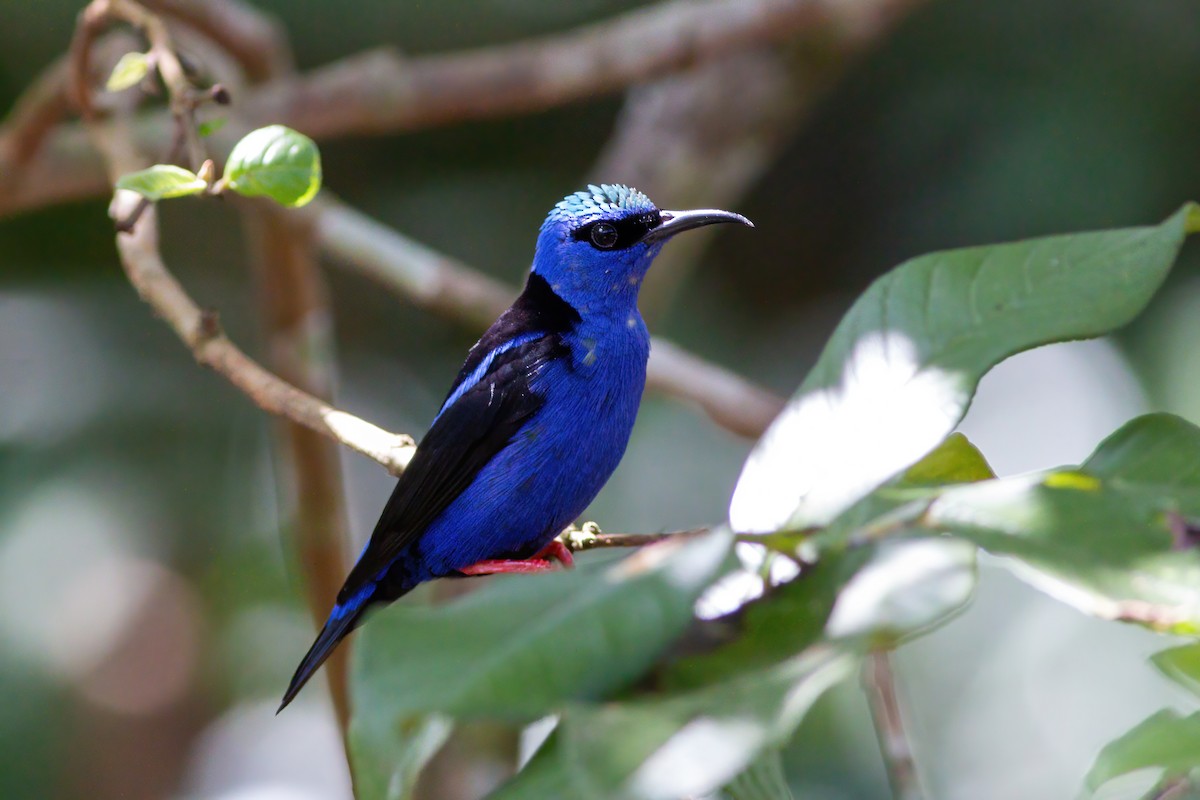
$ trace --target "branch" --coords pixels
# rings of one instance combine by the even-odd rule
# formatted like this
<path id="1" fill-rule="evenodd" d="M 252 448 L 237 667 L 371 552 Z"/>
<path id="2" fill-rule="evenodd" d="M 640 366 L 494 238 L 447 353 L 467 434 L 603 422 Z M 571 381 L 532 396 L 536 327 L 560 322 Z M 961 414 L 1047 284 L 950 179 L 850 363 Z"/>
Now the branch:
<path id="1" fill-rule="evenodd" d="M 326 289 L 316 259 L 311 229 L 293 214 L 262 201 L 242 203 L 258 277 L 260 306 L 271 362 L 282 378 L 321 397 L 331 396 L 334 380 L 333 347 Z M 276 443 L 282 453 L 280 485 L 286 488 L 285 530 L 290 531 L 305 580 L 304 585 L 309 609 L 319 629 L 348 572 L 347 554 L 350 538 L 338 451 L 333 442 L 296 423 L 278 420 Z M 325 667 L 337 719 L 345 741 L 350 719 L 348 688 L 348 647 L 337 648 Z"/>
<path id="2" fill-rule="evenodd" d="M 277 20 L 255 7 L 237 0 L 141 0 L 146 7 L 162 15 L 170 17 L 189 27 L 218 45 L 235 59 L 250 82 L 255 83 L 288 73 L 292 68 L 292 55 L 282 27 Z"/>
<path id="3" fill-rule="evenodd" d="M 595 522 L 586 522 L 577 527 L 573 526 L 564 531 L 559 538 L 569 551 L 576 552 L 605 548 L 639 548 L 670 539 L 692 537 L 702 535 L 710 531 L 710 526 L 677 531 L 646 534 L 616 533 L 612 534 L 603 533 Z"/>
<path id="4" fill-rule="evenodd" d="M 538 39 L 447 54 L 405 59 L 392 51 L 374 51 L 340 60 L 299 79 L 274 81 L 246 94 L 243 107 L 251 122 L 283 123 L 319 139 L 414 130 L 450 123 L 538 111 L 611 92 L 763 44 L 788 41 L 802 34 L 852 50 L 872 41 L 917 0 L 707 0 L 703 2 L 669 2 L 621 15 L 614 19 Z M 20 193 L 0 197 L 0 215 L 53 202 L 104 193 L 107 189 L 103 166 L 94 149 L 83 146 L 78 129 L 68 125 L 57 128 L 30 167 L 38 179 L 26 181 Z M 168 125 L 162 111 L 143 114 L 135 126 L 141 140 L 162 149 Z"/>
<path id="5" fill-rule="evenodd" d="M 910 744 L 905 729 L 897 692 L 895 676 L 891 666 L 889 654 L 887 650 L 877 650 L 870 653 L 864 663 L 863 681 L 893 797 L 897 800 L 923 800 L 926 796 L 920 784 Z"/>
<path id="6" fill-rule="evenodd" d="M 284 417 L 331 438 L 380 463 L 397 475 L 408 463 L 415 448 L 411 437 L 389 433 L 366 421 L 335 408 L 273 375 L 246 355 L 223 335 L 215 313 L 200 309 L 162 262 L 158 240 L 156 211 L 151 205 L 131 232 L 118 234 L 116 242 L 123 269 L 138 293 L 189 347 L 197 361 L 219 372 L 266 411 Z M 98 152 L 103 153 L 115 180 L 118 176 L 146 165 L 119 119 L 107 124 L 89 124 L 88 131 Z M 126 220 L 141 198 L 131 193 L 117 191 L 109 211 L 114 220 Z M 87 58 L 95 29 L 77 35 L 71 54 L 73 59 Z M 82 106 L 90 108 L 90 88 L 86 82 L 87 66 L 72 62 L 70 74 L 84 76 L 84 84 L 74 87 L 81 92 Z M 91 19 L 85 9 L 80 28 L 87 28 Z M 108 4 L 99 0 L 105 11 Z"/>
<path id="7" fill-rule="evenodd" d="M 516 291 L 400 234 L 341 203 L 326 197 L 311 204 L 318 239 L 323 250 L 338 264 L 358 271 L 419 305 L 482 329 L 509 305 Z M 690 402 L 704 410 L 716 423 L 737 434 L 752 438 L 759 437 L 783 406 L 783 400 L 730 371 L 706 361 L 657 336 L 652 341 L 647 380 L 648 388 Z"/>

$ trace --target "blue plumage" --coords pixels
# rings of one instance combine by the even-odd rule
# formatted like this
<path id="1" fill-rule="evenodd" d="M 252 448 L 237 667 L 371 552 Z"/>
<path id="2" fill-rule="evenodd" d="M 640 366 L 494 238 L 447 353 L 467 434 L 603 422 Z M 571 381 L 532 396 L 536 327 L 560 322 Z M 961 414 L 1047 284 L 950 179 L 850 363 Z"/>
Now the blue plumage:
<path id="1" fill-rule="evenodd" d="M 751 223 L 742 216 L 721 211 L 660 212 L 644 194 L 625 186 L 601 185 L 567 196 L 553 208 L 540 230 L 531 272 L 524 292 L 472 348 L 442 407 L 395 488 L 364 551 L 348 577 L 327 622 L 292 679 L 280 708 L 285 707 L 370 607 L 395 600 L 420 583 L 438 577 L 509 569 L 495 559 L 529 559 L 548 545 L 595 497 L 623 457 L 645 383 L 650 336 L 637 309 L 637 294 L 649 266 L 666 240 L 677 232 L 717 222 Z"/>

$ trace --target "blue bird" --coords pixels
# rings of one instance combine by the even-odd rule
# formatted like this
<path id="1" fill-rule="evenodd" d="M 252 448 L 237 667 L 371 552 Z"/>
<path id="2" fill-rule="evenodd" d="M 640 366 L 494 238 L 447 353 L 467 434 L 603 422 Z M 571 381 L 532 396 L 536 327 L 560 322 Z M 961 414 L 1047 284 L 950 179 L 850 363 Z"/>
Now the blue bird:
<path id="1" fill-rule="evenodd" d="M 752 223 L 741 215 L 718 210 L 660 211 L 643 193 L 622 185 L 593 185 L 556 203 L 540 229 L 530 275 L 522 293 L 471 349 L 436 418 L 397 483 L 366 546 L 341 589 L 327 621 L 293 677 L 279 709 L 286 707 L 345 636 L 357 627 L 368 608 L 392 602 L 426 580 L 447 576 L 540 571 L 553 568 L 551 557 L 569 567 L 571 556 L 555 537 L 584 511 L 616 468 L 626 448 L 643 391 L 650 340 L 636 304 L 645 273 L 667 239 L 678 233 L 718 222 Z"/>

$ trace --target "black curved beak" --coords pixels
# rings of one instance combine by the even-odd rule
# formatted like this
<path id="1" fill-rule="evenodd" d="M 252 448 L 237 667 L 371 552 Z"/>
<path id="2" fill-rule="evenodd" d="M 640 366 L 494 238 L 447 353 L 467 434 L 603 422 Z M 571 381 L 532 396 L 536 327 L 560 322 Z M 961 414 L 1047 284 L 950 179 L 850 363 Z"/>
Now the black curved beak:
<path id="1" fill-rule="evenodd" d="M 754 227 L 753 223 L 744 216 L 731 212 L 713 209 L 697 209 L 685 211 L 664 210 L 660 212 L 662 221 L 660 225 L 652 229 L 643 236 L 641 242 L 650 244 L 666 240 L 678 233 L 717 223 L 737 223 L 750 227 Z"/>

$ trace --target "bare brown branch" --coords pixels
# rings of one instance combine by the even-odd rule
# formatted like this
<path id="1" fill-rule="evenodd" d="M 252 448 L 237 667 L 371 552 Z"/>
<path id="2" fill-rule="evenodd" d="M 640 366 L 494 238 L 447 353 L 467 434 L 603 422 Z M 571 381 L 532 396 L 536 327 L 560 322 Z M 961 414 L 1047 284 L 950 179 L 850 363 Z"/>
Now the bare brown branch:
<path id="1" fill-rule="evenodd" d="M 454 122 L 525 113 L 608 93 L 765 43 L 789 41 L 805 34 L 852 50 L 878 37 L 896 17 L 920 0 L 708 0 L 704 2 L 667 2 L 568 32 L 513 44 L 407 59 L 391 51 L 375 51 L 346 58 L 299 78 L 273 81 L 241 97 L 243 113 L 251 123 L 282 123 L 320 139 L 413 130 Z M 80 137 L 70 124 L 57 127 L 29 168 L 38 175 L 38 186 L 29 180 L 21 192 L 0 198 L 0 215 L 63 200 L 102 194 L 107 188 L 103 167 L 95 151 L 80 145 Z M 161 112 L 147 112 L 134 126 L 139 138 L 161 148 L 169 127 Z M 0 150 L 8 132 L 0 133 Z"/>
<path id="2" fill-rule="evenodd" d="M 262 200 L 243 203 L 256 270 L 270 363 L 283 379 L 321 398 L 331 397 L 334 378 L 332 328 L 323 276 L 316 259 L 312 231 L 302 218 Z M 295 422 L 278 419 L 277 446 L 282 453 L 280 485 L 286 487 L 284 515 L 305 580 L 305 592 L 313 619 L 319 630 L 348 570 L 349 530 L 337 447 L 334 442 Z M 325 670 L 339 724 L 344 736 L 349 724 L 348 667 L 349 647 L 340 647 L 330 657 Z"/>
<path id="3" fill-rule="evenodd" d="M 159 254 L 156 211 L 151 204 L 131 233 L 118 235 L 117 244 L 123 266 L 130 281 L 141 296 L 192 351 L 198 362 L 215 370 L 236 386 L 263 410 L 283 417 L 343 444 L 383 465 L 396 475 L 401 471 L 411 458 L 415 446 L 411 437 L 389 433 L 360 418 L 339 410 L 279 378 L 248 357 L 222 333 L 215 315 L 200 308 L 167 269 Z M 114 203 L 113 216 L 118 220 L 127 214 L 129 202 L 137 199 L 122 192 Z"/>

